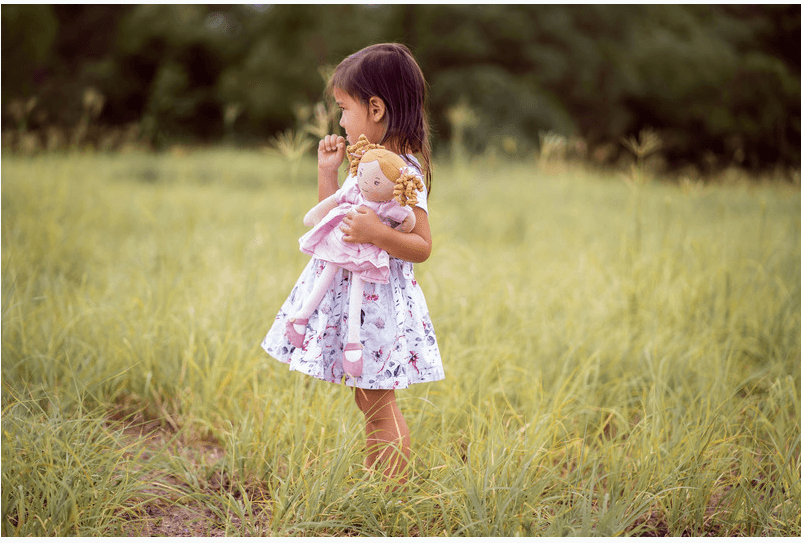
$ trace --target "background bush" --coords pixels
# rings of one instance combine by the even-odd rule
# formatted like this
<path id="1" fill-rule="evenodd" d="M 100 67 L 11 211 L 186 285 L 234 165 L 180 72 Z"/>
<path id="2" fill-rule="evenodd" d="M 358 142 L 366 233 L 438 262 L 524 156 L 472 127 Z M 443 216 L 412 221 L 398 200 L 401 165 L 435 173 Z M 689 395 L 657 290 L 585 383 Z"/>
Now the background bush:
<path id="1" fill-rule="evenodd" d="M 604 162 L 616 159 L 620 139 L 649 127 L 663 134 L 666 157 L 671 164 L 736 164 L 751 168 L 798 164 L 801 157 L 801 73 L 794 38 L 801 28 L 801 9 L 797 6 L 530 6 L 394 5 L 260 6 L 214 5 L 52 6 L 4 5 L 2 9 L 3 129 L 35 128 L 52 125 L 73 126 L 81 119 L 83 89 L 96 87 L 105 100 L 97 122 L 115 127 L 136 121 L 143 136 L 157 145 L 176 141 L 217 142 L 227 137 L 243 143 L 259 142 L 296 124 L 297 108 L 320 101 L 324 84 L 323 72 L 351 53 L 373 42 L 400 41 L 412 47 L 431 85 L 431 112 L 440 149 L 455 137 L 448 111 L 459 103 L 472 113 L 473 122 L 458 136 L 469 151 L 481 151 L 506 139 L 516 151 L 538 148 L 540 133 L 551 131 L 584 139 L 591 155 Z M 9 104 L 34 96 L 39 98 L 31 112 L 14 114 Z"/>

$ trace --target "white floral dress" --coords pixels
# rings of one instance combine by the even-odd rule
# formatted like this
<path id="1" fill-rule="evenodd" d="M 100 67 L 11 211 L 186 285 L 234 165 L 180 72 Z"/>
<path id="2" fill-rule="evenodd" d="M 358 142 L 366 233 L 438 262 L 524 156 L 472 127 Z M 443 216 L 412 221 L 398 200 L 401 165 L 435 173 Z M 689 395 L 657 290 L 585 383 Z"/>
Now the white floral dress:
<path id="1" fill-rule="evenodd" d="M 433 326 L 422 290 L 414 278 L 413 263 L 390 257 L 389 262 L 390 271 L 388 284 L 365 283 L 361 315 L 360 334 L 363 347 L 363 374 L 357 378 L 346 377 L 342 368 L 343 348 L 347 338 L 350 272 L 339 269 L 318 307 L 309 318 L 303 348 L 295 348 L 287 339 L 285 333 L 288 316 L 298 312 L 326 264 L 314 257 L 310 260 L 277 315 L 261 346 L 270 355 L 280 361 L 289 364 L 290 370 L 299 371 L 316 378 L 334 383 L 342 383 L 364 389 L 400 389 L 416 383 L 433 382 L 444 378 L 444 370 Z M 418 207 L 427 212 L 427 194 L 418 191 Z M 345 181 L 343 188 L 357 180 L 350 175 Z"/>

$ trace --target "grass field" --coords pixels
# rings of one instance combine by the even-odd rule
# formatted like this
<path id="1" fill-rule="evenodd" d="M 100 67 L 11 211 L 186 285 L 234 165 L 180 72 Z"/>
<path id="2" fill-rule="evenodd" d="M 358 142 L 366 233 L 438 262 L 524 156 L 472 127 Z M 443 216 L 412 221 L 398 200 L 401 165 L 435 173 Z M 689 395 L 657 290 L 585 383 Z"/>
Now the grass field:
<path id="1" fill-rule="evenodd" d="M 706 185 L 625 182 L 621 176 L 478 159 L 468 168 L 436 168 L 430 218 L 435 244 L 433 255 L 415 270 L 428 301 L 445 363 L 446 380 L 398 393 L 412 434 L 414 476 L 405 491 L 391 493 L 381 481 L 362 473 L 363 424 L 349 389 L 292 373 L 261 351 L 259 343 L 308 258 L 297 250 L 303 213 L 316 202 L 316 166 L 303 162 L 294 184 L 282 159 L 258 153 L 212 150 L 183 155 L 73 155 L 2 159 L 2 535 L 464 535 L 716 535 L 801 536 L 801 190 L 785 184 L 748 182 Z"/>

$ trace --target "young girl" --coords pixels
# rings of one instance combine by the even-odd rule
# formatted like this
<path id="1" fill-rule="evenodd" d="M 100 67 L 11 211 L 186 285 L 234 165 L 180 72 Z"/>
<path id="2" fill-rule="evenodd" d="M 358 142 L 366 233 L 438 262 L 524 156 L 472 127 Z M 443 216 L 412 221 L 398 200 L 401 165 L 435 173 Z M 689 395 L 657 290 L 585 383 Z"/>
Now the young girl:
<path id="1" fill-rule="evenodd" d="M 340 226 L 344 242 L 371 244 L 389 253 L 389 282 L 364 284 L 360 327 L 363 355 L 362 376 L 345 382 L 355 387 L 355 403 L 364 414 L 366 425 L 366 465 L 368 469 L 380 466 L 384 475 L 402 482 L 406 481 L 410 447 L 409 429 L 397 404 L 394 391 L 416 383 L 433 382 L 444 378 L 443 366 L 432 324 L 423 294 L 414 277 L 413 263 L 424 262 L 430 255 L 432 244 L 427 212 L 427 194 L 430 189 L 431 169 L 427 119 L 425 113 L 426 83 L 419 67 L 408 49 L 400 44 L 378 44 L 366 48 L 348 57 L 338 65 L 328 87 L 341 110 L 340 124 L 345 130 L 348 144 L 355 145 L 361 135 L 403 157 L 414 170 L 425 175 L 426 187 L 417 193 L 414 228 L 406 234 L 385 224 L 371 208 L 363 207 L 350 211 Z M 325 268 L 324 263 L 312 257 L 284 303 L 262 344 L 267 353 L 295 370 L 332 383 L 343 383 L 343 349 L 348 329 L 348 302 L 351 283 L 350 273 L 339 269 L 319 304 L 305 324 L 305 343 L 298 349 L 287 338 L 288 319 L 298 312 Z M 339 190 L 337 171 L 345 157 L 346 138 L 330 134 L 320 141 L 318 148 L 318 197 L 321 202 Z M 357 182 L 352 174 L 343 183 L 343 189 Z M 422 166 L 413 156 L 420 154 Z"/>
<path id="2" fill-rule="evenodd" d="M 304 218 L 304 225 L 315 227 L 299 239 L 301 251 L 326 262 L 325 268 L 299 312 L 290 317 L 287 326 L 287 339 L 297 348 L 304 348 L 307 319 L 318 306 L 340 266 L 351 272 L 347 322 L 359 325 L 348 325 L 347 343 L 344 348 L 343 370 L 349 377 L 361 377 L 363 364 L 362 345 L 360 340 L 362 301 L 365 282 L 389 283 L 389 257 L 387 252 L 371 244 L 357 244 L 343 241 L 344 234 L 339 228 L 346 213 L 361 206 L 368 206 L 390 225 L 392 220 L 402 232 L 411 232 L 416 220 L 411 207 L 416 204 L 416 192 L 423 189 L 422 182 L 401 157 L 377 145 L 368 143 L 364 135 L 360 141 L 347 149 L 351 164 L 350 171 L 356 175 L 357 182 L 319 202 Z"/>

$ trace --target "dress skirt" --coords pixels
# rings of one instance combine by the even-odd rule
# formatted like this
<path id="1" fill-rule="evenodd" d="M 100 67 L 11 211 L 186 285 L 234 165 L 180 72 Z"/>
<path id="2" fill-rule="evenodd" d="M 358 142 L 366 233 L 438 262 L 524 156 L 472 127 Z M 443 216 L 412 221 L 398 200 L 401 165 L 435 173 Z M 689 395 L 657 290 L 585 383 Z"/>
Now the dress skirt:
<path id="1" fill-rule="evenodd" d="M 414 277 L 413 263 L 389 257 L 389 283 L 364 283 L 360 336 L 363 347 L 363 374 L 359 378 L 346 377 L 342 369 L 343 348 L 347 339 L 350 272 L 340 268 L 318 307 L 309 317 L 303 348 L 296 348 L 286 339 L 285 330 L 289 316 L 297 313 L 326 265 L 324 261 L 312 258 L 304 269 L 289 296 L 282 306 L 261 345 L 269 355 L 289 365 L 290 370 L 298 371 L 322 380 L 367 389 L 400 389 L 416 383 L 434 382 L 444 378 L 443 364 L 424 295 Z"/>

